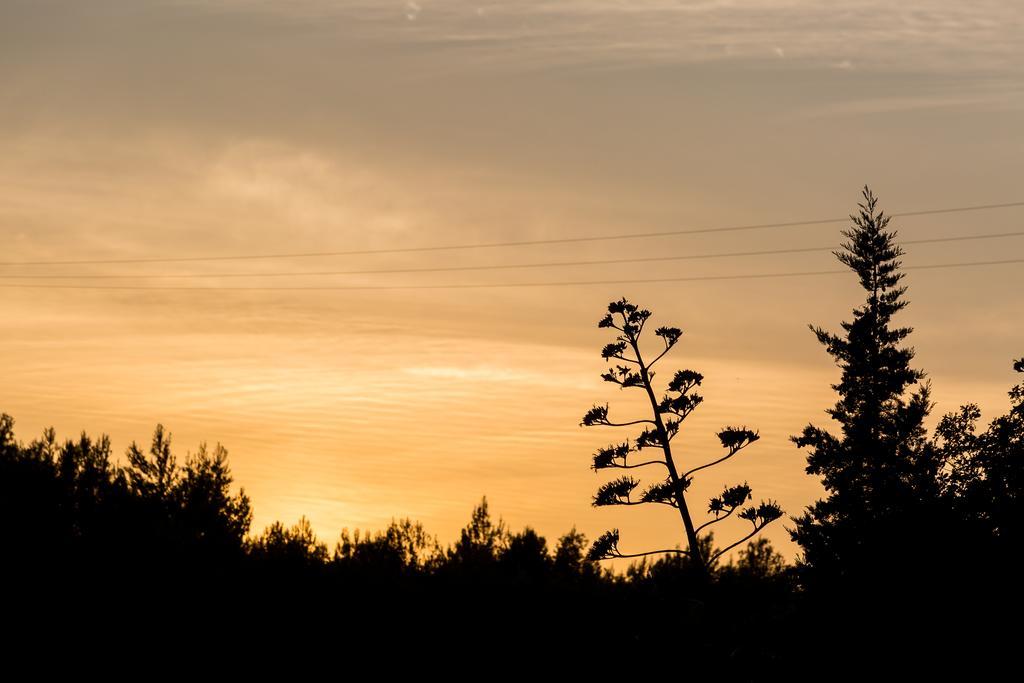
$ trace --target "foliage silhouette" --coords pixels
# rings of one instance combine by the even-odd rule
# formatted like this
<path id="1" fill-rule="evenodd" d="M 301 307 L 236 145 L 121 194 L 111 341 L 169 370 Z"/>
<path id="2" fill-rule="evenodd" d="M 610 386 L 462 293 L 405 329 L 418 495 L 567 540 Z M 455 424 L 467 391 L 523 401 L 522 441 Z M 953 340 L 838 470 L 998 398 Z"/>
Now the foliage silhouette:
<path id="1" fill-rule="evenodd" d="M 171 437 L 165 433 L 163 425 L 156 425 L 148 456 L 133 441 L 126 454 L 129 466 L 125 473 L 131 490 L 142 497 L 153 497 L 161 500 L 168 497 L 179 476 L 175 458 L 171 452 Z"/>
<path id="2" fill-rule="evenodd" d="M 343 530 L 334 552 L 334 562 L 349 569 L 358 568 L 361 572 L 379 577 L 414 574 L 433 570 L 442 560 L 443 551 L 437 539 L 428 534 L 422 524 L 408 519 L 393 521 L 384 531 L 361 533 L 358 529 L 351 535 L 347 529 Z"/>
<path id="3" fill-rule="evenodd" d="M 595 405 L 584 416 L 580 425 L 616 427 L 643 426 L 636 439 L 600 448 L 593 457 L 592 468 L 629 470 L 652 466 L 663 466 L 667 471 L 667 478 L 649 485 L 634 499 L 634 493 L 641 483 L 636 477 L 625 475 L 603 484 L 592 499 L 595 506 L 657 504 L 676 508 L 682 520 L 688 547 L 626 554 L 619 551 L 619 530 L 608 531 L 596 540 L 589 553 L 590 559 L 632 558 L 655 554 L 678 554 L 688 556 L 691 565 L 702 575 L 710 574 L 716 562 L 724 553 L 750 539 L 768 524 L 782 516 L 782 510 L 772 500 L 744 507 L 751 497 L 751 488 L 745 483 L 727 487 L 709 502 L 708 512 L 714 517 L 698 526 L 694 524 L 685 495 L 695 473 L 730 459 L 741 450 L 759 439 L 758 433 L 744 427 L 725 427 L 717 435 L 726 454 L 683 472 L 672 451 L 672 443 L 682 423 L 704 400 L 693 391 L 704 380 L 701 374 L 691 370 L 678 370 L 667 386 L 667 391 L 659 401 L 654 386 L 654 366 L 677 344 L 683 333 L 678 327 L 658 327 L 654 333 L 664 344 L 653 360 L 645 360 L 641 348 L 641 336 L 651 313 L 624 299 L 609 304 L 607 314 L 598 322 L 598 328 L 617 330 L 615 341 L 606 345 L 601 352 L 602 357 L 615 366 L 601 375 L 603 379 L 625 389 L 643 389 L 649 404 L 649 417 L 620 422 L 610 420 L 608 405 Z M 714 552 L 701 543 L 700 532 L 734 515 L 751 523 L 752 528 L 743 538 Z M 645 449 L 660 451 L 662 456 L 636 462 L 629 459 L 630 454 L 642 454 Z"/>
<path id="4" fill-rule="evenodd" d="M 521 532 L 510 535 L 507 544 L 499 558 L 499 563 L 504 571 L 515 581 L 524 582 L 534 582 L 539 581 L 550 574 L 553 560 L 548 550 L 546 539 L 530 527 L 526 527 Z"/>
<path id="5" fill-rule="evenodd" d="M 1009 413 L 993 420 L 984 432 L 977 434 L 977 423 L 982 413 L 976 404 L 963 405 L 958 412 L 944 415 L 936 430 L 936 443 L 948 465 L 945 491 L 963 516 L 966 523 L 988 543 L 994 546 L 993 550 L 1001 556 L 1017 552 L 1024 537 L 1024 381 L 1009 390 L 1011 405 Z M 1024 374 L 1024 358 L 1014 362 L 1014 371 Z"/>
<path id="6" fill-rule="evenodd" d="M 877 197 L 865 186 L 858 213 L 850 217 L 854 225 L 842 234 L 848 239 L 834 255 L 854 272 L 867 297 L 863 306 L 854 309 L 852 321 L 842 323 L 842 336 L 811 325 L 813 333 L 842 370 L 840 382 L 832 386 L 840 398 L 827 413 L 842 426 L 840 436 L 810 424 L 793 440 L 800 448 L 808 448 L 807 473 L 820 476 L 828 495 L 808 508 L 796 521 L 791 536 L 802 547 L 804 567 L 832 581 L 861 572 L 874 572 L 885 558 L 915 543 L 935 520 L 927 520 L 941 494 L 942 457 L 928 442 L 924 421 L 931 409 L 929 384 L 920 384 L 925 374 L 911 367 L 914 350 L 900 345 L 913 328 L 891 326 L 892 317 L 907 306 L 900 257 L 904 251 L 895 243 L 896 233 L 887 229 L 890 219 L 877 206 Z M 920 387 L 908 396 L 907 388 L 917 383 Z"/>
<path id="7" fill-rule="evenodd" d="M 580 577 L 586 579 L 591 579 L 599 577 L 601 573 L 599 566 L 588 558 L 588 542 L 586 536 L 577 531 L 575 527 L 559 538 L 554 554 L 552 566 L 556 576 L 560 578 L 571 577 Z"/>
<path id="8" fill-rule="evenodd" d="M 787 569 L 784 557 L 773 549 L 767 538 L 758 538 L 747 545 L 738 555 L 736 566 L 736 571 L 742 575 L 757 578 L 768 578 L 780 576 Z"/>
<path id="9" fill-rule="evenodd" d="M 302 639 L 379 646 L 398 623 L 407 627 L 422 647 L 449 648 L 452 641 L 490 653 L 496 638 L 541 652 L 549 649 L 564 654 L 606 636 L 607 614 L 627 608 L 643 618 L 618 628 L 624 645 L 636 653 L 656 654 L 666 646 L 665 633 L 717 634 L 701 641 L 703 651 L 742 664 L 770 659 L 761 637 L 737 624 L 772 622 L 790 598 L 789 587 L 756 580 L 734 586 L 718 597 L 708 595 L 687 556 L 676 556 L 616 575 L 587 557 L 587 538 L 574 528 L 560 537 L 553 547 L 533 528 L 512 532 L 501 519 L 493 520 L 486 498 L 473 508 L 471 518 L 454 543 L 445 548 L 418 523 L 405 519 L 373 533 L 343 531 L 332 555 L 305 517 L 290 528 L 276 521 L 256 536 L 248 536 L 253 511 L 244 492 L 233 493 L 226 449 L 201 446 L 191 457 L 175 458 L 169 432 L 158 426 L 146 451 L 133 443 L 120 466 L 112 458 L 109 439 L 86 436 L 60 443 L 52 429 L 26 446 L 15 440 L 13 418 L 0 414 L 0 530 L 6 562 L 0 565 L 0 578 L 16 591 L 5 606 L 25 633 L 42 632 L 58 618 L 75 637 L 115 631 L 96 629 L 98 615 L 116 615 L 122 638 L 139 652 L 185 631 L 226 645 L 232 639 L 251 647 L 251 638 Z M 731 620 L 699 606 L 711 598 L 731 606 Z M 710 534 L 701 536 L 707 558 L 711 556 Z M 325 612 L 344 616 L 324 624 Z"/>
<path id="10" fill-rule="evenodd" d="M 250 500 L 243 491 L 233 496 L 230 489 L 233 480 L 227 463 L 228 453 L 222 445 L 217 444 L 211 453 L 203 442 L 195 455 L 188 457 L 175 492 L 181 519 L 186 530 L 192 534 L 191 542 L 218 547 L 234 547 L 242 544 L 251 525 L 252 513 Z"/>
<path id="11" fill-rule="evenodd" d="M 966 651 L 1016 653 L 1017 641 L 1014 631 L 1002 626 L 1006 617 L 1024 612 L 1024 587 L 1020 582 L 1019 569 L 1024 559 L 1024 386 L 1021 381 L 1009 391 L 1011 404 L 1009 413 L 993 419 L 983 433 L 976 430 L 981 410 L 974 404 L 968 404 L 942 418 L 936 430 L 935 445 L 947 462 L 943 504 L 957 516 L 958 526 L 953 528 L 959 539 L 960 552 L 954 562 L 948 562 L 943 573 L 947 585 L 957 586 L 955 609 L 941 616 L 946 620 L 973 625 L 962 637 Z M 1014 362 L 1014 371 L 1024 374 L 1024 358 Z"/>
<path id="12" fill-rule="evenodd" d="M 462 568 L 467 571 L 477 570 L 492 564 L 506 551 L 510 540 L 507 528 L 503 521 L 499 519 L 497 523 L 492 521 L 486 497 L 472 510 L 470 522 L 461 530 L 459 539 L 448 552 L 447 559 L 449 566 Z"/>
<path id="13" fill-rule="evenodd" d="M 257 560 L 293 569 L 323 565 L 327 561 L 328 555 L 327 545 L 318 540 L 307 518 L 301 517 L 299 521 L 289 529 L 279 522 L 275 522 L 249 544 L 249 554 Z"/>
<path id="14" fill-rule="evenodd" d="M 808 450 L 807 473 L 820 476 L 827 495 L 806 509 L 789 532 L 803 552 L 795 571 L 801 588 L 800 615 L 805 622 L 819 627 L 806 633 L 806 647 L 822 666 L 853 651 L 872 653 L 866 661 L 895 660 L 923 662 L 936 658 L 935 643 L 957 642 L 956 657 L 976 668 L 1007 635 L 987 626 L 1022 608 L 1021 587 L 1013 569 L 1020 564 L 1019 538 L 1004 545 L 1001 537 L 1019 534 L 1021 471 L 1020 387 L 1011 390 L 1012 413 L 994 421 L 986 433 L 976 434 L 977 406 L 970 404 L 943 418 L 931 440 L 924 424 L 933 407 L 924 373 L 912 367 L 914 348 L 903 345 L 913 329 L 893 325 L 893 318 L 908 305 L 900 258 L 903 253 L 875 196 L 867 187 L 836 257 L 855 273 L 866 297 L 838 335 L 812 325 L 812 331 L 841 370 L 837 402 L 827 413 L 842 427 L 838 434 L 810 424 L 792 441 Z"/>

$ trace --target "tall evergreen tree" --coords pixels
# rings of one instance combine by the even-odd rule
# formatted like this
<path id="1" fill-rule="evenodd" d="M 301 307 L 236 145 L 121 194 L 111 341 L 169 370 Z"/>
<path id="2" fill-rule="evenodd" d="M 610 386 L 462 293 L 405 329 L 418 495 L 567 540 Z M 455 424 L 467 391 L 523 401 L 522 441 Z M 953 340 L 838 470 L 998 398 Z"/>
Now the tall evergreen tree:
<path id="1" fill-rule="evenodd" d="M 892 326 L 892 317 L 907 306 L 900 268 L 903 251 L 895 242 L 897 232 L 886 230 L 891 218 L 878 209 L 876 196 L 865 186 L 858 214 L 850 216 L 854 224 L 842 233 L 847 239 L 834 255 L 855 273 L 867 296 L 864 305 L 854 309 L 852 321 L 841 323 L 845 334 L 836 334 L 812 325 L 813 332 L 842 370 L 841 380 L 832 387 L 840 396 L 834 407 L 826 411 L 842 427 L 839 436 L 810 424 L 793 440 L 799 447 L 808 448 L 807 473 L 820 476 L 829 495 L 808 508 L 790 532 L 802 549 L 804 566 L 836 576 L 876 566 L 881 554 L 909 541 L 901 531 L 917 517 L 922 503 L 938 499 L 941 462 L 928 443 L 923 422 L 931 408 L 928 384 L 922 384 L 924 373 L 911 367 L 914 349 L 901 345 L 913 328 Z M 910 385 L 919 385 L 916 391 L 908 394 Z"/>

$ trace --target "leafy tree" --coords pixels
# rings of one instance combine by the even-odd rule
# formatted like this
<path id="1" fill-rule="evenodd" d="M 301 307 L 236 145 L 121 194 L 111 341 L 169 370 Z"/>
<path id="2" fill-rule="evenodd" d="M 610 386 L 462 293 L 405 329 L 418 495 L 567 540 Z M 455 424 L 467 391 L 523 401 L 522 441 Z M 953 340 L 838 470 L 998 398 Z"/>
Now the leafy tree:
<path id="1" fill-rule="evenodd" d="M 695 576 L 717 575 L 720 571 L 720 555 L 717 551 L 713 530 L 698 536 L 700 558 L 712 558 L 706 564 L 702 564 L 691 558 L 691 554 L 669 553 L 651 559 L 647 554 L 641 554 L 639 562 L 633 562 L 627 567 L 625 575 L 632 582 L 641 583 L 646 580 L 651 579 L 668 583 L 677 583 L 681 586 L 691 585 L 687 579 Z"/>
<path id="2" fill-rule="evenodd" d="M 533 580 L 546 577 L 550 572 L 552 565 L 552 559 L 548 551 L 546 539 L 530 527 L 526 527 L 522 532 L 511 534 L 508 541 L 499 558 L 499 563 L 505 571 L 520 579 Z"/>
<path id="3" fill-rule="evenodd" d="M 748 543 L 746 547 L 738 554 L 736 569 L 741 575 L 757 578 L 768 578 L 781 574 L 785 568 L 785 560 L 782 555 L 776 552 L 767 538 L 759 538 Z"/>
<path id="4" fill-rule="evenodd" d="M 936 430 L 937 442 L 950 466 L 947 490 L 954 504 L 970 527 L 1003 550 L 1019 548 L 1024 532 L 1024 382 L 1010 389 L 1011 408 L 1008 414 L 994 419 L 983 433 L 977 433 L 977 422 L 982 415 L 976 403 L 962 406 L 958 412 L 944 415 Z M 1015 362 L 1014 370 L 1024 374 L 1024 358 Z"/>
<path id="5" fill-rule="evenodd" d="M 241 555 L 252 518 L 251 502 L 243 490 L 233 495 L 231 491 L 232 478 L 228 464 L 228 452 L 220 443 L 211 451 L 204 442 L 181 466 L 172 451 L 172 438 L 162 425 L 157 424 L 147 453 L 133 442 L 126 452 L 127 466 L 119 470 L 118 477 L 132 497 L 134 533 L 145 536 L 150 551 L 160 556 L 200 553 L 210 560 L 214 554 L 222 560 L 228 557 Z"/>
<path id="6" fill-rule="evenodd" d="M 344 566 L 357 567 L 391 575 L 427 571 L 435 567 L 440 560 L 442 552 L 436 537 L 430 536 L 421 523 L 404 519 L 400 521 L 392 521 L 384 531 L 361 533 L 358 529 L 351 533 L 344 528 L 334 553 L 335 562 Z"/>
<path id="7" fill-rule="evenodd" d="M 129 466 L 125 471 L 129 485 L 132 491 L 144 497 L 154 497 L 160 499 L 166 499 L 177 482 L 178 470 L 176 460 L 171 451 L 171 436 L 165 432 L 163 425 L 158 424 L 155 429 L 148 455 L 133 441 L 126 454 Z"/>
<path id="8" fill-rule="evenodd" d="M 1010 389 L 1011 406 L 1008 413 L 993 419 L 985 430 L 978 432 L 977 423 L 981 414 L 977 405 L 970 404 L 942 418 L 937 428 L 936 445 L 948 459 L 949 465 L 945 503 L 958 516 L 957 555 L 943 567 L 943 592 L 954 597 L 942 616 L 949 621 L 968 626 L 955 636 L 983 659 L 989 659 L 994 652 L 1014 652 L 1018 640 L 1015 630 L 1003 627 L 1006 615 L 1020 614 L 1024 607 L 1024 591 L 1020 579 L 1020 568 L 1024 559 L 1022 544 L 1024 540 L 1024 381 Z M 1013 363 L 1017 372 L 1024 373 L 1024 358 Z"/>
<path id="9" fill-rule="evenodd" d="M 663 347 L 652 360 L 646 360 L 641 349 L 641 336 L 651 313 L 624 299 L 608 304 L 608 312 L 598 323 L 598 328 L 615 330 L 618 334 L 601 352 L 602 358 L 615 365 L 602 375 L 603 379 L 624 389 L 639 389 L 645 394 L 650 416 L 621 422 L 610 419 L 608 405 L 595 405 L 583 418 L 581 425 L 615 427 L 641 426 L 642 430 L 632 442 L 628 440 L 599 449 L 593 457 L 593 470 L 612 469 L 629 470 L 652 466 L 665 467 L 667 478 L 654 482 L 635 494 L 642 481 L 626 474 L 599 487 L 593 499 L 594 506 L 656 504 L 675 508 L 679 513 L 685 533 L 687 548 L 624 554 L 618 549 L 619 533 L 615 528 L 596 540 L 589 554 L 590 559 L 628 558 L 663 553 L 685 554 L 701 574 L 707 575 L 718 559 L 730 549 L 746 541 L 783 513 L 772 500 L 755 505 L 746 505 L 753 495 L 747 483 L 727 487 L 709 502 L 708 511 L 712 518 L 700 525 L 694 523 L 685 495 L 694 474 L 731 458 L 744 448 L 758 440 L 758 433 L 744 427 L 724 427 L 717 435 L 726 454 L 686 470 L 673 454 L 672 443 L 682 423 L 704 400 L 693 391 L 704 380 L 701 374 L 691 370 L 679 370 L 668 383 L 666 392 L 659 401 L 655 389 L 653 368 L 678 342 L 684 332 L 676 327 L 658 327 L 654 333 L 662 342 Z M 752 524 L 751 530 L 741 539 L 718 551 L 712 551 L 701 544 L 701 532 L 734 515 Z M 639 456 L 646 450 L 660 451 L 660 456 L 644 460 Z"/>
<path id="10" fill-rule="evenodd" d="M 303 516 L 296 524 L 288 528 L 278 521 L 267 527 L 260 536 L 249 542 L 249 554 L 258 560 L 287 569 L 300 569 L 312 567 L 321 567 L 327 562 L 328 556 L 327 546 L 318 539 L 307 518 Z"/>
<path id="11" fill-rule="evenodd" d="M 250 500 L 243 490 L 233 496 L 230 490 L 232 479 L 227 461 L 228 451 L 218 443 L 211 453 L 203 442 L 195 455 L 188 458 L 174 491 L 179 518 L 191 536 L 191 540 L 212 549 L 233 550 L 241 548 L 251 523 L 252 513 Z"/>
<path id="12" fill-rule="evenodd" d="M 113 531 L 111 522 L 120 521 L 111 517 L 115 507 L 109 504 L 118 497 L 114 482 L 115 470 L 111 460 L 111 444 L 108 436 L 104 435 L 95 440 L 83 432 L 77 440 L 67 440 L 56 454 L 56 465 L 62 500 L 59 505 L 64 518 L 64 525 L 70 538 L 79 548 L 87 553 L 94 549 L 100 552 L 100 545 L 108 545 Z"/>
<path id="13" fill-rule="evenodd" d="M 0 414 L 0 536 L 7 561 L 0 564 L 0 574 L 13 571 L 34 574 L 34 570 L 51 562 L 64 550 L 63 543 L 69 537 L 72 510 L 69 504 L 70 500 L 58 475 L 56 461 L 59 448 L 54 431 L 48 428 L 43 438 L 23 447 L 15 438 L 13 417 L 7 414 Z"/>
<path id="14" fill-rule="evenodd" d="M 600 575 L 600 568 L 587 556 L 588 544 L 586 536 L 573 527 L 570 531 L 560 537 L 555 549 L 553 560 L 553 568 L 556 574 L 564 578 L 581 577 L 592 578 Z"/>
<path id="15" fill-rule="evenodd" d="M 451 566 L 480 567 L 493 563 L 508 547 L 509 533 L 504 523 L 500 518 L 496 524 L 491 518 L 486 497 L 483 497 L 480 504 L 474 507 L 470 522 L 461 530 L 459 539 L 448 552 L 448 561 Z"/>
<path id="16" fill-rule="evenodd" d="M 851 216 L 853 225 L 842 233 L 847 239 L 834 255 L 854 272 L 866 294 L 865 304 L 853 310 L 853 321 L 842 322 L 843 334 L 835 334 L 814 325 L 811 329 L 842 371 L 840 382 L 832 387 L 840 395 L 834 407 L 826 411 L 842 428 L 839 436 L 811 424 L 801 434 L 791 438 L 799 447 L 809 449 L 806 472 L 820 476 L 828 495 L 808 508 L 795 522 L 791 535 L 802 547 L 805 566 L 837 574 L 847 573 L 866 563 L 876 562 L 883 550 L 918 539 L 928 525 L 922 524 L 908 536 L 906 530 L 919 523 L 925 503 L 938 501 L 943 460 L 928 444 L 924 422 L 932 406 L 927 383 L 908 395 L 908 388 L 924 379 L 924 373 L 911 367 L 914 350 L 900 345 L 913 328 L 892 326 L 892 317 L 907 306 L 901 263 L 902 249 L 895 243 L 896 233 L 886 229 L 891 219 L 877 207 L 877 197 L 865 186 L 858 213 Z"/>

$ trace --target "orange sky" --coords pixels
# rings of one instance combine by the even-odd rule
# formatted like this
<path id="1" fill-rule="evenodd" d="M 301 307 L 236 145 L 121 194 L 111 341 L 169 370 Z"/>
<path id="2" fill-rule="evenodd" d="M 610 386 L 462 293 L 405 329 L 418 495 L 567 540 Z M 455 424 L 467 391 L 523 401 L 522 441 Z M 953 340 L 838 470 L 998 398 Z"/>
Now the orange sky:
<path id="1" fill-rule="evenodd" d="M 854 210 L 862 184 L 871 183 L 887 212 L 1019 201 L 1024 155 L 1024 14 L 1004 2 L 861 3 L 840 13 L 822 2 L 426 2 L 147 2 L 5 2 L 0 13 L 0 261 L 89 260 L 373 249 L 632 233 L 843 216 Z M 604 477 L 588 470 L 592 450 L 627 435 L 576 426 L 593 402 L 641 408 L 599 378 L 606 334 L 595 326 L 609 300 L 627 296 L 687 332 L 661 372 L 685 366 L 705 373 L 705 404 L 687 422 L 679 442 L 688 463 L 716 454 L 714 430 L 733 422 L 759 428 L 764 439 L 695 483 L 699 500 L 742 479 L 795 514 L 820 492 L 788 438 L 831 405 L 836 371 L 806 324 L 836 328 L 861 298 L 852 275 L 808 278 L 529 288 L 313 291 L 142 291 L 0 288 L 0 410 L 16 417 L 19 437 L 28 440 L 51 424 L 63 435 L 109 432 L 118 451 L 165 423 L 182 453 L 204 440 L 227 445 L 235 478 L 255 499 L 255 528 L 307 515 L 328 543 L 345 527 L 381 527 L 393 517 L 413 517 L 450 542 L 482 495 L 515 529 L 529 523 L 552 538 L 575 525 L 590 536 L 617 525 L 624 553 L 682 541 L 672 510 L 591 509 L 589 498 Z M 837 267 L 828 252 L 638 264 L 402 274 L 228 278 L 224 274 L 518 264 L 836 245 L 841 224 L 514 248 L 249 261 L 0 267 L 3 275 L 140 275 L 139 279 L 50 281 L 56 283 L 186 286 L 396 285 L 610 280 L 820 270 Z M 985 268 L 910 271 L 910 305 L 900 322 L 912 325 L 918 365 L 932 378 L 937 416 L 965 401 L 979 402 L 989 417 L 1006 410 L 1010 360 L 1021 355 L 1020 264 Z M 1019 231 L 1024 208 L 894 219 L 905 239 Z M 1024 257 L 1024 238 L 907 246 L 907 265 Z M 782 523 L 768 535 L 792 555 Z M 144 279 L 160 275 L 210 275 L 199 279 Z"/>

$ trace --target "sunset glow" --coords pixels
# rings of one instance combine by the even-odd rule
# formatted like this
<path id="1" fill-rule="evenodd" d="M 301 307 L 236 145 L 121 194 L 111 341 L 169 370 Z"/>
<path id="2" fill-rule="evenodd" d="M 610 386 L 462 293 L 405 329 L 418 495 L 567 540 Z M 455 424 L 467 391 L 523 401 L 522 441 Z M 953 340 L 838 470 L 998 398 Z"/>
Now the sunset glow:
<path id="1" fill-rule="evenodd" d="M 622 436 L 578 426 L 594 403 L 641 411 L 637 398 L 600 379 L 607 334 L 596 327 L 609 302 L 625 296 L 653 312 L 652 323 L 685 330 L 661 372 L 690 367 L 705 374 L 704 403 L 682 429 L 678 449 L 690 466 L 715 457 L 717 429 L 733 423 L 760 430 L 761 440 L 696 484 L 699 501 L 738 478 L 795 515 L 822 493 L 790 438 L 810 422 L 826 425 L 838 371 L 807 325 L 837 330 L 863 298 L 849 273 L 741 279 L 712 278 L 843 270 L 829 250 L 839 247 L 845 222 L 563 243 L 554 240 L 840 219 L 854 211 L 867 182 L 891 214 L 1024 202 L 1024 13 L 1012 2 L 863 2 L 846 13 L 812 0 L 483 2 L 266 1 L 7 0 L 0 9 L 0 411 L 15 417 L 18 437 L 28 442 L 52 424 L 60 436 L 108 433 L 118 454 L 163 423 L 182 457 L 205 441 L 227 446 L 234 481 L 253 498 L 253 530 L 307 516 L 321 539 L 333 544 L 343 528 L 382 529 L 392 518 L 414 518 L 449 543 L 483 496 L 513 529 L 531 525 L 551 540 L 574 526 L 592 539 L 613 525 L 637 548 L 682 543 L 674 510 L 592 508 L 591 453 Z M 914 366 L 927 371 L 936 405 L 929 424 L 963 403 L 978 402 L 987 417 L 1005 411 L 1010 359 L 1020 356 L 1024 263 L 915 270 L 919 266 L 1023 259 L 1024 205 L 893 218 L 904 241 L 1015 233 L 982 239 L 905 245 L 909 305 L 897 322 L 913 327 Z M 765 532 L 787 559 L 797 554 L 783 519 Z M 812 248 L 818 251 L 702 258 L 697 255 Z M 411 251 L 397 250 L 534 241 L 529 245 Z M 572 265 L 566 263 L 668 257 L 680 260 Z"/>

